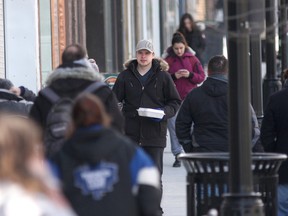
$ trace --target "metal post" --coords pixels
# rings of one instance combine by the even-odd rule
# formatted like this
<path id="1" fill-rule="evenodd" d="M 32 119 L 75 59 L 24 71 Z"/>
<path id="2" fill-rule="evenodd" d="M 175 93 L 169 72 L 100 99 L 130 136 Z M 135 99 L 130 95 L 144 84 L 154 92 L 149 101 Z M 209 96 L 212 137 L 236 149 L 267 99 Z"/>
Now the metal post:
<path id="1" fill-rule="evenodd" d="M 280 35 L 279 33 L 281 44 L 281 69 L 283 74 L 283 70 L 287 68 L 287 57 L 288 59 L 287 52 L 287 47 L 288 49 L 287 42 L 287 37 L 288 29 L 287 22 L 288 4 L 288 0 L 280 0 Z"/>
<path id="2" fill-rule="evenodd" d="M 230 194 L 225 194 L 221 209 L 221 216 L 228 216 L 237 215 L 246 216 L 264 216 L 264 211 L 263 204 L 259 194 L 253 193 L 253 185 L 251 165 L 251 126 L 250 99 L 250 69 L 249 46 L 249 37 L 248 4 L 249 0 L 226 0 L 228 27 L 228 47 L 229 69 L 229 115 L 230 155 L 230 174 L 229 188 Z"/>
<path id="3" fill-rule="evenodd" d="M 250 42 L 250 57 L 251 65 L 250 63 L 251 73 L 251 87 L 252 105 L 259 120 L 263 118 L 263 103 L 262 72 L 262 64 L 261 35 L 264 31 L 265 27 L 265 2 L 262 0 L 254 0 L 249 2 L 249 6 Z"/>
<path id="4" fill-rule="evenodd" d="M 263 116 L 263 108 L 262 79 L 262 65 L 261 44 L 261 40 L 260 35 L 252 35 L 250 38 L 250 61 L 252 62 L 251 67 L 251 87 L 252 105 L 255 111 L 257 118 L 262 118 Z"/>
<path id="5" fill-rule="evenodd" d="M 277 23 L 277 0 L 265 0 L 266 6 L 266 59 L 266 77 L 265 77 L 263 85 L 264 107 L 266 106 L 269 96 L 275 92 L 279 91 L 280 90 L 282 85 L 279 78 L 277 78 L 276 52 L 275 47 L 275 42 Z"/>

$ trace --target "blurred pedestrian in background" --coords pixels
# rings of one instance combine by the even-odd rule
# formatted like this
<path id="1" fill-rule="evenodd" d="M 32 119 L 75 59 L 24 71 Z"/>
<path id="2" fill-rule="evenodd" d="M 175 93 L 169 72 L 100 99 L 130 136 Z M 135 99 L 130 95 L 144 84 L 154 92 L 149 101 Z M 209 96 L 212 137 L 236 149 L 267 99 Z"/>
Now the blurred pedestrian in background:
<path id="1" fill-rule="evenodd" d="M 205 74 L 201 64 L 197 57 L 196 57 L 188 46 L 186 41 L 184 37 L 181 33 L 177 32 L 173 36 L 171 45 L 166 51 L 163 56 L 165 60 L 169 65 L 169 72 L 175 84 L 182 101 L 183 101 L 189 92 L 193 89 L 199 84 L 203 82 L 205 78 Z M 173 163 L 173 167 L 180 167 L 181 164 L 177 157 L 182 151 L 182 148 L 178 141 L 175 131 L 175 127 L 176 115 L 168 120 L 168 128 L 170 136 L 171 146 L 171 150 L 175 158 L 175 162 Z"/>
<path id="2" fill-rule="evenodd" d="M 204 36 L 204 34 L 199 28 L 194 21 L 194 20 L 191 14 L 187 13 L 181 17 L 180 24 L 178 31 L 182 33 L 184 36 L 187 42 L 189 47 L 190 47 L 196 52 L 196 56 L 200 61 L 202 64 L 203 66 L 204 64 L 203 54 L 206 46 L 205 34 Z"/>
<path id="3" fill-rule="evenodd" d="M 86 57 L 86 51 L 78 44 L 67 46 L 62 55 L 62 64 L 53 72 L 51 74 L 46 81 L 47 87 L 40 91 L 31 110 L 30 117 L 41 125 L 44 131 L 44 143 L 46 147 L 46 157 L 52 157 L 54 153 L 58 151 L 62 146 L 70 119 L 70 113 L 74 98 L 76 98 L 81 92 L 89 92 L 99 96 L 104 104 L 107 111 L 112 116 L 112 127 L 121 132 L 124 130 L 124 119 L 118 107 L 118 102 L 116 97 L 110 88 L 102 82 L 102 76 L 92 68 L 91 64 Z"/>
<path id="4" fill-rule="evenodd" d="M 228 116 L 228 60 L 223 56 L 213 56 L 208 63 L 208 78 L 201 86 L 192 90 L 185 99 L 181 107 L 176 120 L 176 134 L 185 152 L 229 152 L 228 139 L 228 123 L 229 125 Z M 258 148 L 257 142 L 259 138 L 260 132 L 257 119 L 254 111 L 251 105 L 252 123 L 252 137 L 251 146 L 256 152 L 256 147 Z M 193 134 L 191 134 L 191 127 L 193 123 Z"/>
<path id="5" fill-rule="evenodd" d="M 166 144 L 167 124 L 167 120 L 175 115 L 181 102 L 180 98 L 170 74 L 167 72 L 168 68 L 168 64 L 163 60 L 154 58 L 155 56 L 153 46 L 150 40 L 140 40 L 136 47 L 136 59 L 132 59 L 125 63 L 126 69 L 120 73 L 113 88 L 119 102 L 123 103 L 123 108 L 122 110 L 125 117 L 125 134 L 133 140 L 144 149 L 153 160 L 158 168 L 162 176 L 163 170 L 163 154 Z M 147 111 L 147 116 L 140 116 L 137 110 L 140 108 L 149 108 L 153 111 Z M 154 118 L 149 114 L 156 111 L 162 110 L 164 116 L 159 118 Z"/>
<path id="6" fill-rule="evenodd" d="M 33 104 L 33 102 L 26 101 L 22 96 L 21 98 L 21 90 L 22 88 L 15 87 L 11 81 L 7 79 L 0 79 L 0 111 L 3 112 L 7 112 L 11 114 L 19 115 L 28 116 L 31 108 Z M 23 89 L 25 89 L 28 99 L 31 99 L 33 92 L 32 92 L 27 89 L 23 87 Z"/>
<path id="7" fill-rule="evenodd" d="M 285 69 L 283 76 L 284 82 L 284 86 L 282 90 L 274 94 L 270 97 L 266 108 L 264 114 L 264 116 L 261 127 L 261 142 L 266 152 L 283 153 L 288 155 L 288 132 L 287 134 L 288 126 L 288 69 Z M 286 160 L 281 164 L 279 171 L 278 202 L 278 216 L 284 216 L 288 215 L 288 172 L 287 174 L 288 166 L 288 161 Z"/>
<path id="8" fill-rule="evenodd" d="M 41 142 L 40 130 L 31 122 L 25 118 L 17 116 L 2 116 L 0 118 L 0 181 L 0 216 L 44 216 L 74 216 L 74 214 L 58 190 L 55 180 L 49 172 L 44 160 Z"/>
<path id="9" fill-rule="evenodd" d="M 110 128 L 110 118 L 106 112 L 99 98 L 91 94 L 83 94 L 76 99 L 72 112 L 73 123 L 69 134 L 69 138 L 61 150 L 54 159 L 60 178 L 63 183 L 63 191 L 66 196 L 79 216 L 89 216 L 100 215 L 113 216 L 117 215 L 134 216 L 155 216 L 159 215 L 160 196 L 159 173 L 157 169 L 149 157 L 129 139 L 123 136 Z"/>

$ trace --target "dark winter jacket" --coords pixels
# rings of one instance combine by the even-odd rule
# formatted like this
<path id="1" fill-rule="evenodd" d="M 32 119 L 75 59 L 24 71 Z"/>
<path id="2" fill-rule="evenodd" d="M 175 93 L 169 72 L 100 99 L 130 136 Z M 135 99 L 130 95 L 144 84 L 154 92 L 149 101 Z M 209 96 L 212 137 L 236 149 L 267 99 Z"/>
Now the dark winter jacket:
<path id="1" fill-rule="evenodd" d="M 63 192 L 70 202 L 76 213 L 80 216 L 91 216 L 98 215 L 113 216 L 117 215 L 134 216 L 158 216 L 158 207 L 160 202 L 159 177 L 159 173 L 148 156 L 144 152 L 128 139 L 113 130 L 102 128 L 96 125 L 86 128 L 78 129 L 74 135 L 65 143 L 62 149 L 54 159 L 54 170 L 57 170 L 58 175 L 62 181 L 63 188 Z"/>
<path id="2" fill-rule="evenodd" d="M 100 75 L 91 69 L 83 67 L 65 68 L 60 67 L 55 70 L 48 78 L 46 84 L 60 96 L 63 97 L 67 97 L 72 99 L 76 97 L 90 85 L 94 82 L 99 81 L 103 78 Z M 106 110 L 112 118 L 112 126 L 119 131 L 123 131 L 124 125 L 124 119 L 118 107 L 118 102 L 113 92 L 108 88 L 101 88 L 95 92 L 95 95 L 99 97 L 102 101 L 105 106 Z M 30 113 L 30 116 L 45 129 L 47 116 L 49 112 L 53 105 L 47 98 L 42 95 L 40 91 L 35 101 Z"/>
<path id="3" fill-rule="evenodd" d="M 26 101 L 30 101 L 34 102 L 36 98 L 36 94 L 35 96 L 34 92 L 23 86 L 21 86 L 19 87 L 21 91 L 20 96 L 24 98 Z"/>
<path id="4" fill-rule="evenodd" d="M 274 94 L 270 97 L 269 101 L 265 110 L 264 117 L 262 122 L 261 131 L 261 142 L 264 147 L 265 151 L 270 152 L 281 153 L 288 154 L 288 111 L 287 113 L 288 107 L 288 88 L 284 88 L 284 89 Z M 288 161 L 284 161 L 279 170 L 279 184 L 288 184 Z"/>
<path id="5" fill-rule="evenodd" d="M 125 134 L 140 145 L 144 146 L 165 147 L 166 145 L 167 120 L 175 115 L 179 107 L 181 101 L 172 79 L 168 72 L 164 71 L 168 69 L 167 63 L 162 60 L 158 60 L 154 59 L 152 65 L 152 74 L 143 87 L 137 76 L 137 60 L 129 61 L 126 65 L 127 69 L 120 73 L 113 88 L 114 91 L 119 101 L 123 103 L 123 108 L 122 110 L 125 117 Z M 164 110 L 165 114 L 164 118 L 160 122 L 148 117 L 139 117 L 137 110 L 139 107 L 156 109 L 160 108 Z"/>
<path id="6" fill-rule="evenodd" d="M 194 54 L 188 49 L 187 49 L 183 55 L 184 56 L 179 57 L 175 54 L 172 47 L 167 48 L 167 55 L 164 55 L 165 61 L 169 64 L 169 68 L 168 72 L 171 74 L 172 78 L 174 81 L 179 94 L 182 100 L 184 100 L 188 93 L 193 89 L 199 84 L 203 82 L 205 78 L 205 74 L 201 64 L 200 62 Z M 187 78 L 181 77 L 183 78 L 178 79 L 175 77 L 175 73 L 182 69 L 186 69 L 190 72 L 190 76 Z"/>
<path id="7" fill-rule="evenodd" d="M 0 112 L 6 112 L 19 115 L 28 116 L 31 108 L 33 104 L 32 102 L 28 102 L 21 97 L 18 96 L 5 89 L 0 89 Z"/>
<path id="8" fill-rule="evenodd" d="M 209 77 L 203 84 L 203 85 L 193 90 L 189 93 L 181 107 L 176 120 L 176 134 L 181 144 L 186 152 L 196 151 L 211 152 L 228 152 L 228 101 L 227 97 L 228 91 L 228 83 L 223 80 Z M 260 132 L 258 127 L 258 123 L 253 109 L 251 106 L 251 111 L 253 116 L 252 121 L 252 136 L 252 146 L 255 145 L 259 137 Z M 192 142 L 191 127 L 193 123 L 193 135 L 195 139 L 193 142 L 194 150 L 191 144 Z"/>
<path id="9" fill-rule="evenodd" d="M 182 32 L 183 34 L 184 35 L 189 47 L 190 47 L 196 52 L 196 56 L 203 64 L 203 55 L 206 45 L 206 41 L 205 36 L 202 31 L 197 28 L 190 32 Z"/>

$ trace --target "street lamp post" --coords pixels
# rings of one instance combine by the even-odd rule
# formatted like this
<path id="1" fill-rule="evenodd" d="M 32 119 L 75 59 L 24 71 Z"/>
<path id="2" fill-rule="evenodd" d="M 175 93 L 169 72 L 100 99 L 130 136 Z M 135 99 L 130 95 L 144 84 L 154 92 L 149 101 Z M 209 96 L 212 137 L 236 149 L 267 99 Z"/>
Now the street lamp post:
<path id="1" fill-rule="evenodd" d="M 253 183 L 251 165 L 251 124 L 250 101 L 250 81 L 249 34 L 249 19 L 248 15 L 249 7 L 249 0 L 226 0 L 228 27 L 228 48 L 229 70 L 229 128 L 230 156 L 229 189 L 230 193 L 225 195 L 221 208 L 221 216 L 233 216 L 237 215 L 246 216 L 264 216 L 264 211 L 263 204 L 259 194 L 253 193 Z"/>
<path id="2" fill-rule="evenodd" d="M 266 74 L 263 85 L 264 106 L 266 106 L 269 96 L 275 92 L 279 91 L 280 90 L 282 85 L 277 75 L 276 52 L 275 45 L 276 32 L 277 24 L 277 16 L 277 0 L 265 0 L 266 6 L 266 59 L 266 67 L 267 69 Z"/>

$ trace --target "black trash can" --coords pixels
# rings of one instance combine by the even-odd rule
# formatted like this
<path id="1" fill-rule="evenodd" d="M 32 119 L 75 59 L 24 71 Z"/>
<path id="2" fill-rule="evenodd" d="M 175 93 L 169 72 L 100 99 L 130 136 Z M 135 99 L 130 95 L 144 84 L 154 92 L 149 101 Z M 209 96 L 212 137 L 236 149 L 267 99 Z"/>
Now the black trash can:
<path id="1" fill-rule="evenodd" d="M 228 182 L 229 174 L 229 153 L 215 153 L 200 153 L 182 154 L 178 157 L 183 163 L 187 171 L 187 216 L 201 216 L 206 214 L 208 210 L 214 208 L 219 210 L 222 202 L 222 195 L 229 192 Z M 277 215 L 277 196 L 278 174 L 278 170 L 283 160 L 286 160 L 287 156 L 283 154 L 267 153 L 254 153 L 252 156 L 252 163 L 254 191 L 261 193 L 261 197 L 265 207 L 265 214 L 268 216 L 272 216 Z"/>

